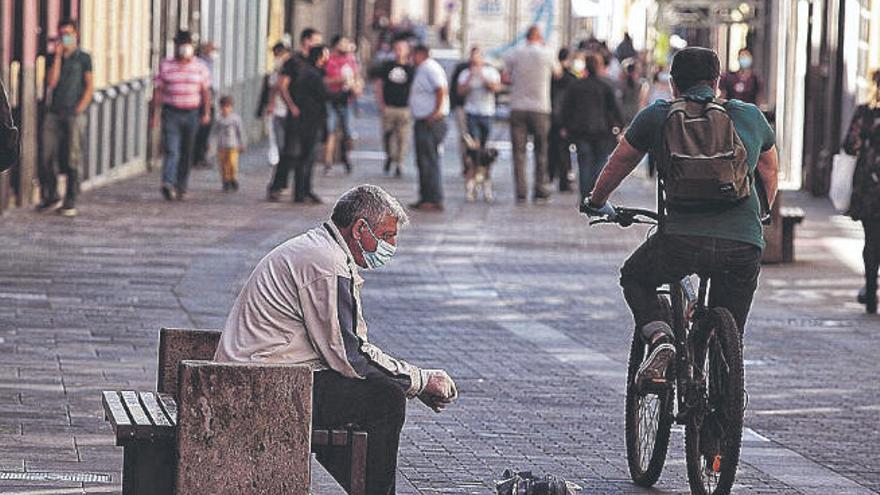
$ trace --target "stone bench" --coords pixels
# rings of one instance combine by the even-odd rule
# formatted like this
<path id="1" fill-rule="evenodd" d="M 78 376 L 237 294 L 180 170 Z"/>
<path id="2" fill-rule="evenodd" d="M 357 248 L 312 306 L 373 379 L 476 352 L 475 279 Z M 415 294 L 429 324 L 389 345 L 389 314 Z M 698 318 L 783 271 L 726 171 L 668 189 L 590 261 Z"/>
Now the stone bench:
<path id="1" fill-rule="evenodd" d="M 780 211 L 782 222 L 782 262 L 787 263 L 793 262 L 795 257 L 794 243 L 795 235 L 795 225 L 800 224 L 805 217 L 805 213 L 803 209 L 798 207 L 782 207 Z"/>
<path id="2" fill-rule="evenodd" d="M 219 330 L 164 329 L 160 330 L 157 392 L 105 391 L 103 395 L 105 414 L 117 437 L 117 445 L 124 447 L 123 494 L 158 493 L 200 493 L 188 490 L 194 476 L 203 487 L 208 472 L 215 472 L 213 479 L 220 479 L 222 475 L 238 468 L 238 478 L 251 480 L 251 487 L 239 487 L 227 493 L 275 493 L 260 481 L 262 474 L 248 469 L 296 472 L 286 464 L 268 460 L 259 465 L 236 466 L 237 455 L 228 455 L 233 452 L 247 451 L 246 444 L 255 438 L 260 438 L 252 447 L 261 453 L 257 456 L 265 459 L 268 445 L 283 450 L 293 448 L 285 441 L 278 445 L 279 438 L 290 438 L 293 433 L 282 427 L 262 438 L 252 430 L 268 421 L 271 425 L 280 420 L 305 429 L 305 442 L 300 447 L 307 457 L 310 450 L 343 449 L 348 460 L 348 469 L 340 481 L 350 495 L 362 495 L 365 491 L 366 433 L 352 430 L 311 430 L 311 371 L 301 366 L 284 365 L 211 363 L 219 338 Z M 314 493 L 345 493 L 324 468 L 312 458 L 311 467 Z M 226 444 L 223 450 L 212 450 L 214 458 L 191 441 L 200 438 L 211 445 Z M 282 493 L 306 493 L 305 489 L 290 489 L 292 481 L 284 476 L 277 478 Z M 276 391 L 303 384 L 307 374 L 307 387 L 278 399 Z M 190 425 L 201 420 L 201 431 L 192 436 Z M 299 459 L 300 473 L 309 460 Z M 237 425 L 227 419 L 229 415 L 242 421 Z M 290 376 L 290 369 L 297 369 L 298 377 Z M 205 465 L 206 459 L 211 461 L 213 468 Z M 306 487 L 310 477 L 306 467 Z M 240 436 L 245 436 L 245 441 L 235 441 Z M 277 411 L 291 411 L 283 416 Z M 297 456 L 288 456 L 288 463 Z"/>
<path id="3" fill-rule="evenodd" d="M 181 495 L 208 493 L 223 494 L 252 493 L 308 493 L 310 477 L 310 441 L 312 372 L 306 366 L 224 363 L 201 361 L 183 361 L 180 366 L 180 384 L 177 401 L 171 395 L 129 391 L 103 393 L 105 413 L 114 430 L 118 444 L 124 447 L 123 494 L 174 493 Z"/>

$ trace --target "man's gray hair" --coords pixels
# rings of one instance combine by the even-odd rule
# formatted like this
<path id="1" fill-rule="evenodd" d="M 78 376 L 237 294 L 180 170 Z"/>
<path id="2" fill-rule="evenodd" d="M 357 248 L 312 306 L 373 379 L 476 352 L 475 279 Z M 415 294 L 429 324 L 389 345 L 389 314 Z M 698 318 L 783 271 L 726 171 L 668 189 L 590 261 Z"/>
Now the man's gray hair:
<path id="1" fill-rule="evenodd" d="M 337 201 L 333 209 L 331 219 L 338 227 L 343 228 L 351 226 L 359 218 L 365 218 L 373 227 L 388 217 L 392 217 L 398 220 L 398 226 L 402 227 L 409 223 L 409 217 L 405 210 L 396 199 L 380 187 L 368 184 L 364 184 L 353 188 L 343 194 Z"/>

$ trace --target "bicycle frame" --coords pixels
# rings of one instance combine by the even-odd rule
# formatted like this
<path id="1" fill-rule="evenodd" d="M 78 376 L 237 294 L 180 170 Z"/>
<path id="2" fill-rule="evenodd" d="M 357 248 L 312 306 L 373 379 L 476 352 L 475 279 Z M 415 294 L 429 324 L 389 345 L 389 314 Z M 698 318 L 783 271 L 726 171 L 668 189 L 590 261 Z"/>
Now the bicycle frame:
<path id="1" fill-rule="evenodd" d="M 673 316 L 672 326 L 676 351 L 675 373 L 677 414 L 674 421 L 679 424 L 685 424 L 691 413 L 705 407 L 705 384 L 695 376 L 695 367 L 692 344 L 695 337 L 694 332 L 699 331 L 699 324 L 706 314 L 709 277 L 699 276 L 699 287 L 695 292 L 690 275 L 676 283 L 667 285 L 658 289 L 658 294 L 670 295 Z"/>

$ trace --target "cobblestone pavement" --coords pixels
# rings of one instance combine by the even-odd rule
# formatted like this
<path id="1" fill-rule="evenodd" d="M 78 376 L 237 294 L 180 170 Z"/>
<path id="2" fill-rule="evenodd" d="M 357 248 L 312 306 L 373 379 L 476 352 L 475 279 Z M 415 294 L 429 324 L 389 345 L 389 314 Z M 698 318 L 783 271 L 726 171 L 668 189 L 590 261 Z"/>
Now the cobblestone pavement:
<path id="1" fill-rule="evenodd" d="M 580 482 L 588 493 L 686 493 L 682 432 L 675 433 L 665 471 L 655 491 L 640 490 L 628 481 L 623 443 L 623 375 L 632 324 L 617 286 L 617 267 L 645 234 L 643 229 L 590 228 L 575 212 L 575 196 L 558 194 L 548 206 L 513 206 L 508 151 L 495 169 L 499 201 L 493 205 L 465 203 L 451 137 L 445 167 L 448 208 L 443 214 L 416 213 L 391 266 L 366 276 L 365 309 L 373 340 L 388 351 L 419 364 L 448 368 L 460 386 L 461 401 L 440 416 L 414 402 L 402 437 L 399 493 L 490 493 L 493 479 L 509 466 L 556 474 Z M 160 326 L 219 327 L 239 287 L 259 258 L 275 245 L 326 218 L 330 207 L 263 202 L 268 173 L 264 150 L 257 148 L 244 158 L 241 192 L 223 194 L 215 171 L 195 171 L 190 199 L 184 204 L 160 201 L 156 172 L 84 193 L 79 217 L 72 219 L 13 210 L 0 223 L 0 493 L 58 494 L 119 492 L 122 455 L 102 417 L 99 391 L 114 388 L 149 389 L 154 387 L 157 331 Z M 739 493 L 868 494 L 880 490 L 880 386 L 876 353 L 880 318 L 864 315 L 853 297 L 861 282 L 859 265 L 860 233 L 855 225 L 834 215 L 825 203 L 793 193 L 787 203 L 804 205 L 809 215 L 799 230 L 797 264 L 765 267 L 746 339 L 747 381 L 750 397 L 743 457 L 737 481 Z M 317 173 L 317 190 L 328 201 L 356 182 L 378 182 L 408 203 L 415 199 L 414 168 L 408 168 L 402 181 L 382 176 L 373 117 L 356 121 L 361 135 L 354 176 Z M 27 473 L 96 473 L 94 482 L 2 480 Z M 618 202 L 650 206 L 651 188 L 646 180 L 630 180 Z"/>

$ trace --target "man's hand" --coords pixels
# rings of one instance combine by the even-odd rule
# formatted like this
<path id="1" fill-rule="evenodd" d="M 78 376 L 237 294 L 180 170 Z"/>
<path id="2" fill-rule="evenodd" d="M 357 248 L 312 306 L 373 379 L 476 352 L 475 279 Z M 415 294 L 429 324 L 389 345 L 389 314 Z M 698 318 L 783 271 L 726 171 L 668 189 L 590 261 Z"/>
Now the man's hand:
<path id="1" fill-rule="evenodd" d="M 426 120 L 427 120 L 432 123 L 435 123 L 440 121 L 443 120 L 445 116 L 440 112 L 435 112 L 428 116 Z"/>
<path id="2" fill-rule="evenodd" d="M 421 401 L 436 412 L 441 412 L 450 404 L 457 399 L 458 393 L 455 383 L 445 370 L 422 370 L 422 375 L 426 383 L 422 391 L 418 396 Z"/>
<path id="3" fill-rule="evenodd" d="M 591 197 L 589 196 L 583 200 L 580 209 L 580 211 L 590 217 L 604 217 L 612 221 L 616 218 L 616 212 L 612 204 L 609 201 L 602 205 L 594 205 L 591 201 Z"/>
<path id="4" fill-rule="evenodd" d="M 210 114 L 208 113 L 203 113 L 201 117 L 200 122 L 202 125 L 206 125 L 210 123 Z"/>
<path id="5" fill-rule="evenodd" d="M 290 106 L 289 105 L 289 109 L 291 116 L 295 118 L 299 118 L 301 114 L 301 111 L 298 106 L 294 105 Z"/>

